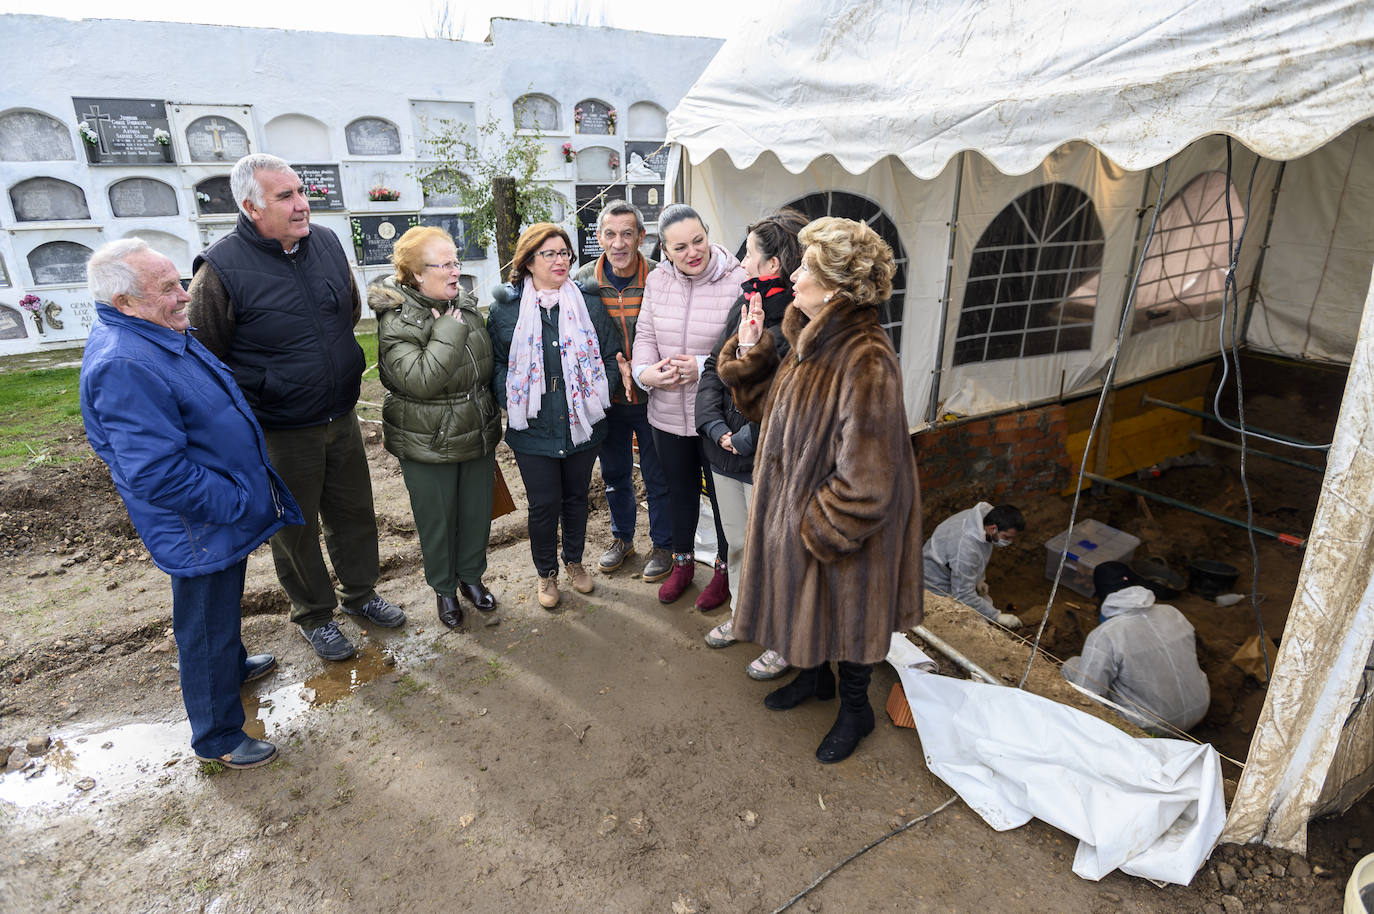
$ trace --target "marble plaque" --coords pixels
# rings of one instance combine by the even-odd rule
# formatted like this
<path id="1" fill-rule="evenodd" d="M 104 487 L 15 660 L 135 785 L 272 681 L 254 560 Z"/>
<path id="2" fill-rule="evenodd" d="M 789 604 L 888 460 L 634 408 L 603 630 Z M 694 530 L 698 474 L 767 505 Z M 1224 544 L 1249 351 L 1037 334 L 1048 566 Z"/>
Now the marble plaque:
<path id="1" fill-rule="evenodd" d="M 80 187 L 59 179 L 47 177 L 36 177 L 16 184 L 9 190 L 16 220 L 22 222 L 32 222 L 91 219 L 85 195 Z"/>
<path id="2" fill-rule="evenodd" d="M 399 155 L 402 151 L 401 141 L 398 129 L 395 124 L 380 118 L 366 117 L 355 120 L 346 126 L 345 133 L 347 148 L 350 155 L 382 156 L 387 155 Z"/>
<path id="3" fill-rule="evenodd" d="M 655 142 L 632 142 L 626 142 L 626 179 L 632 183 L 636 182 L 647 183 L 653 182 L 662 183 L 666 180 L 667 164 L 669 150 L 666 144 Z"/>
<path id="4" fill-rule="evenodd" d="M 53 241 L 38 246 L 29 253 L 27 259 L 35 285 L 79 284 L 86 281 L 86 264 L 92 253 L 91 249 L 82 244 L 66 241 Z"/>
<path id="5" fill-rule="evenodd" d="M 527 95 L 517 100 L 513 107 L 516 129 L 555 131 L 559 128 L 558 107 L 552 98 L 541 95 Z"/>
<path id="6" fill-rule="evenodd" d="M 300 178 L 306 189 L 306 192 L 312 211 L 342 211 L 346 209 L 342 193 L 342 184 L 339 166 L 335 164 L 292 164 L 292 168 Z"/>
<path id="7" fill-rule="evenodd" d="M 357 261 L 361 266 L 389 265 L 396 240 L 410 228 L 421 223 L 418 214 L 390 214 L 383 216 L 355 216 L 350 219 L 351 233 Z"/>
<path id="8" fill-rule="evenodd" d="M 420 217 L 420 225 L 440 227 L 453 238 L 461 260 L 468 262 L 478 262 L 486 260 L 486 252 L 473 228 L 469 217 L 458 214 L 425 214 Z"/>
<path id="9" fill-rule="evenodd" d="M 73 101 L 78 122 L 85 122 L 96 132 L 99 142 L 85 153 L 94 164 L 162 164 L 168 161 L 166 147 L 157 143 L 154 134 L 159 129 L 166 131 L 169 127 L 165 102 L 152 99 L 98 98 L 73 97 Z"/>
<path id="10" fill-rule="evenodd" d="M 585 99 L 576 105 L 574 111 L 575 129 L 577 133 L 595 135 L 607 135 L 615 133 L 615 129 L 610 121 L 609 112 L 613 109 L 605 103 L 594 99 Z"/>
<path id="11" fill-rule="evenodd" d="M 186 128 L 185 133 L 188 151 L 192 162 L 225 162 L 232 163 L 250 153 L 250 141 L 244 128 L 234 121 L 224 116 L 215 115 L 196 118 Z"/>
<path id="12" fill-rule="evenodd" d="M 72 139 L 67 127 L 56 119 L 35 111 L 12 111 L 0 116 L 0 161 L 47 161 L 72 160 L 76 157 Z"/>
<path id="13" fill-rule="evenodd" d="M 126 218 L 174 216 L 179 213 L 176 190 L 164 182 L 147 178 L 129 178 L 111 185 L 108 192 L 113 216 Z"/>
<path id="14" fill-rule="evenodd" d="M 461 197 L 456 183 L 461 179 L 459 175 L 447 169 L 438 169 L 420 180 L 424 196 L 424 206 L 430 208 L 441 208 L 460 207 Z"/>
<path id="15" fill-rule="evenodd" d="M 27 338 L 29 334 L 29 324 L 26 320 L 26 312 L 4 305 L 0 305 L 0 341 L 15 340 L 22 340 Z"/>

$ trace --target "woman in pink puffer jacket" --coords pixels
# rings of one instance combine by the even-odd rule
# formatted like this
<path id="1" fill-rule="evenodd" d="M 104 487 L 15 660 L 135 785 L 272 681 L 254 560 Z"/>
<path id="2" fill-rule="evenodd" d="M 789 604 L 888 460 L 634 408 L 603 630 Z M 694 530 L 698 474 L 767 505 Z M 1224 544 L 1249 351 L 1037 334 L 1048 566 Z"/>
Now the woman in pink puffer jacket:
<path id="1" fill-rule="evenodd" d="M 648 418 L 653 429 L 654 443 L 668 483 L 673 545 L 673 571 L 660 587 L 659 600 L 667 604 L 678 600 L 694 577 L 693 549 L 703 477 L 714 508 L 714 489 L 709 465 L 695 423 L 695 398 L 701 371 L 734 307 L 746 273 L 736 258 L 723 248 L 708 242 L 707 230 L 698 213 L 686 204 L 675 204 L 662 210 L 658 225 L 664 259 L 648 277 L 636 329 L 630 371 L 636 383 L 648 392 Z M 729 586 L 724 560 L 727 543 L 716 512 L 718 551 L 713 578 L 695 604 L 704 610 L 716 608 L 729 600 Z"/>

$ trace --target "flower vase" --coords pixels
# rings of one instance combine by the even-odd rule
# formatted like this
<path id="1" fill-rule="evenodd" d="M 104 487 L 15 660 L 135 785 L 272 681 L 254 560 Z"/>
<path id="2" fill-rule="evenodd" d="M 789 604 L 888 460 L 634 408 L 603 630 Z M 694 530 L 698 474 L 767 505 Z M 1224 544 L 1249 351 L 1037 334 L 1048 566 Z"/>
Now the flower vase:
<path id="1" fill-rule="evenodd" d="M 608 135 L 616 135 L 616 126 L 614 121 L 608 123 Z"/>
<path id="2" fill-rule="evenodd" d="M 354 243 L 355 261 L 359 266 L 363 265 L 364 255 L 363 245 Z"/>
<path id="3" fill-rule="evenodd" d="M 169 163 L 173 162 L 172 148 L 171 148 L 170 144 L 160 144 L 160 151 L 164 162 Z"/>
<path id="4" fill-rule="evenodd" d="M 96 145 L 88 143 L 83 143 L 85 150 L 88 163 L 96 164 L 101 161 L 100 151 Z"/>
<path id="5" fill-rule="evenodd" d="M 35 313 L 32 315 L 37 332 L 40 336 L 45 334 L 45 330 L 42 318 L 39 314 Z"/>

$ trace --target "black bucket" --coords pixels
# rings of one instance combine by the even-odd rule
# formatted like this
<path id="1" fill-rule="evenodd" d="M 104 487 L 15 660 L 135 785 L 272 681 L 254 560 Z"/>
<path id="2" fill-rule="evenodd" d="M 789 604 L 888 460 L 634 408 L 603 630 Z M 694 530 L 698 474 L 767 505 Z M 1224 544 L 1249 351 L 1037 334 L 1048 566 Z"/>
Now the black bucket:
<path id="1" fill-rule="evenodd" d="M 1131 569 L 1142 581 L 1143 585 L 1153 592 L 1157 599 L 1173 599 L 1187 586 L 1182 576 L 1172 570 L 1164 560 L 1153 557 L 1132 560 Z"/>
<path id="2" fill-rule="evenodd" d="M 1202 559 L 1190 561 L 1188 568 L 1189 573 L 1188 590 L 1206 599 L 1213 599 L 1218 595 L 1232 590 L 1239 574 L 1238 569 L 1226 563 Z"/>

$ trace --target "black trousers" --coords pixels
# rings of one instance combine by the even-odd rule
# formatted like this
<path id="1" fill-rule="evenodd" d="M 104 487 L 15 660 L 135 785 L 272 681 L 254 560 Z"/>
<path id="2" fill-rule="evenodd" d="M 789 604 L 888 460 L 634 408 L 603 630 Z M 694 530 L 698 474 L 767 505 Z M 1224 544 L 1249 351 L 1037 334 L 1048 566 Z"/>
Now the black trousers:
<path id="1" fill-rule="evenodd" d="M 699 501 L 704 479 L 706 492 L 710 500 L 716 528 L 718 557 L 726 556 L 728 545 L 717 505 L 713 478 L 701 436 L 681 436 L 653 428 L 654 445 L 667 482 L 672 529 L 672 551 L 678 554 L 692 554 L 700 507 Z"/>
<path id="2" fill-rule="evenodd" d="M 598 455 L 599 447 L 560 457 L 514 453 L 528 499 L 528 527 L 531 553 L 537 571 L 542 577 L 558 572 L 558 538 L 560 519 L 562 526 L 562 557 L 565 564 L 582 562 L 589 507 L 589 489 L 592 470 Z"/>

